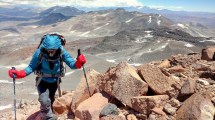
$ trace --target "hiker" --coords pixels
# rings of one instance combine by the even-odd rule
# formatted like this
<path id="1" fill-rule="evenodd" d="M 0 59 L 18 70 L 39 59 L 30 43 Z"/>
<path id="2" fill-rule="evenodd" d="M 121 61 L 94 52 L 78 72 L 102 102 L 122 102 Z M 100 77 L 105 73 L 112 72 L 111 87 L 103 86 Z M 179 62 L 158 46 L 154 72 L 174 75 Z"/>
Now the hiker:
<path id="1" fill-rule="evenodd" d="M 35 52 L 31 60 L 29 65 L 23 70 L 19 70 L 21 71 L 10 69 L 8 72 L 10 77 L 13 78 L 13 74 L 15 74 L 16 78 L 23 78 L 36 71 L 37 76 L 36 79 L 36 83 L 39 96 L 39 101 L 41 106 L 40 109 L 42 115 L 42 119 L 47 120 L 55 120 L 56 116 L 53 114 L 52 105 L 55 99 L 55 95 L 56 91 L 59 86 L 59 81 L 61 81 L 61 77 L 63 77 L 65 72 L 62 63 L 64 62 L 72 69 L 78 69 L 82 67 L 82 65 L 86 63 L 85 55 L 81 54 L 79 55 L 76 60 L 73 59 L 68 52 L 64 49 L 65 41 L 64 37 L 58 34 L 47 34 L 42 37 L 42 38 L 37 50 Z"/>

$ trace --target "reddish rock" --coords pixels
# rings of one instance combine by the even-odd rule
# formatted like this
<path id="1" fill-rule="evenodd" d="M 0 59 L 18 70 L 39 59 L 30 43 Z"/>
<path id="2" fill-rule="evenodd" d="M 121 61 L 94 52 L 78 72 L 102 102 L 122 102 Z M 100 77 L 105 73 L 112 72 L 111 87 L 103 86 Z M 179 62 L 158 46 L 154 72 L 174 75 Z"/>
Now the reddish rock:
<path id="1" fill-rule="evenodd" d="M 186 79 L 183 85 L 182 84 L 181 92 L 179 93 L 181 93 L 180 97 L 185 97 L 190 95 L 194 93 L 195 91 L 195 86 L 196 80 L 190 79 L 187 80 Z"/>
<path id="2" fill-rule="evenodd" d="M 62 114 L 70 110 L 70 106 L 72 99 L 73 94 L 74 96 L 74 92 L 69 92 L 71 93 L 68 93 L 59 98 L 56 99 L 53 104 L 53 111 L 57 114 Z"/>
<path id="3" fill-rule="evenodd" d="M 161 107 L 165 105 L 169 99 L 169 96 L 167 95 L 157 95 L 155 96 L 143 96 L 133 97 L 132 100 L 132 108 L 137 111 L 141 113 L 149 115 L 151 113 L 151 109 L 153 109 L 155 107 Z"/>
<path id="4" fill-rule="evenodd" d="M 104 91 L 110 95 L 114 97 L 123 103 L 131 107 L 131 98 L 137 96 L 146 95 L 146 94 L 148 90 L 148 86 L 140 77 L 137 73 L 135 69 L 135 68 L 124 62 L 122 62 L 115 67 L 111 68 L 104 74 L 104 78 L 100 80 L 100 89 Z"/>
<path id="5" fill-rule="evenodd" d="M 215 47 L 208 47 L 204 49 L 202 49 L 202 54 L 201 59 L 204 60 L 210 61 L 213 60 L 214 53 L 215 51 Z"/>
<path id="6" fill-rule="evenodd" d="M 169 69 L 169 73 L 173 74 L 174 73 L 178 73 L 185 72 L 185 69 L 180 65 L 176 66 L 174 66 L 170 68 Z"/>
<path id="7" fill-rule="evenodd" d="M 184 102 L 182 106 L 180 107 L 176 113 L 176 119 L 179 120 L 213 120 L 215 112 L 215 108 L 212 103 L 211 100 L 198 93 L 196 93 L 194 94 Z"/>
<path id="8" fill-rule="evenodd" d="M 172 97 L 177 97 L 180 91 L 181 87 L 181 86 L 178 81 L 172 78 L 173 77 L 168 77 L 162 73 L 160 69 L 157 67 L 152 65 L 146 64 L 147 65 L 142 65 L 138 67 L 138 73 L 141 77 L 143 79 L 147 82 L 149 86 L 156 94 L 161 95 L 167 94 L 168 95 Z"/>
<path id="9" fill-rule="evenodd" d="M 95 93 L 93 96 L 82 102 L 81 102 L 75 111 L 75 115 L 78 119 L 83 120 L 99 120 L 99 115 L 101 111 L 108 103 L 108 98 L 107 98 L 100 93 Z"/>
<path id="10" fill-rule="evenodd" d="M 158 108 L 159 107 L 153 107 L 155 108 L 151 109 L 151 111 L 159 115 L 167 116 L 166 115 L 166 113 L 164 112 L 162 107 Z"/>
<path id="11" fill-rule="evenodd" d="M 79 104 L 83 101 L 89 98 L 90 97 L 89 94 L 87 86 L 85 77 L 83 76 L 81 80 L 76 88 L 74 95 L 72 99 L 72 103 L 71 106 L 72 110 L 76 109 Z M 100 76 L 101 78 L 101 74 L 92 69 L 90 69 L 86 74 L 88 80 L 89 90 L 90 88 L 90 93 L 93 94 L 96 89 L 97 87 L 98 89 L 97 82 L 99 79 Z"/>

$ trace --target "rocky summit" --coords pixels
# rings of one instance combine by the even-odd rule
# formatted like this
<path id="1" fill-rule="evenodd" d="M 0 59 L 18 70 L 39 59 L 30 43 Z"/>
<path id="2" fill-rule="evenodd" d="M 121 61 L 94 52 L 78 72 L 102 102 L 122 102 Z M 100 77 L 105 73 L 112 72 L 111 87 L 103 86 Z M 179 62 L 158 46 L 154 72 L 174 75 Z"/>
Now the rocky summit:
<path id="1" fill-rule="evenodd" d="M 182 54 L 174 55 L 169 58 L 158 61 L 152 61 L 136 67 L 131 66 L 126 62 L 122 62 L 115 66 L 110 68 L 104 73 L 100 73 L 92 69 L 91 69 L 86 73 L 90 90 L 90 93 L 86 86 L 85 76 L 83 76 L 75 91 L 64 91 L 63 96 L 56 99 L 53 105 L 54 112 L 58 116 L 58 120 L 67 120 L 71 119 L 78 120 L 214 120 L 215 116 L 215 65 L 214 56 L 215 48 L 211 47 L 202 49 L 202 53 L 191 53 L 183 55 Z M 40 120 L 39 102 L 33 101 L 21 101 L 17 109 L 17 120 Z M 13 119 L 13 113 L 10 111 L 6 111 L 0 114 L 1 120 L 8 120 Z"/>

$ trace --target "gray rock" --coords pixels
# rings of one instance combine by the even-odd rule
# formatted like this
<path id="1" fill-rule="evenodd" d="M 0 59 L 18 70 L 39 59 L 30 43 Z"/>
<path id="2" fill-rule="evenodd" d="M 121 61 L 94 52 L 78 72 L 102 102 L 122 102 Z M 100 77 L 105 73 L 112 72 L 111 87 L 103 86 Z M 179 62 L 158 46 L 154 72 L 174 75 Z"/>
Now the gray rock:
<path id="1" fill-rule="evenodd" d="M 109 115 L 118 115 L 118 113 L 117 106 L 115 104 L 109 103 L 107 103 L 109 104 L 105 106 L 100 113 L 99 117 L 100 116 L 101 117 Z"/>

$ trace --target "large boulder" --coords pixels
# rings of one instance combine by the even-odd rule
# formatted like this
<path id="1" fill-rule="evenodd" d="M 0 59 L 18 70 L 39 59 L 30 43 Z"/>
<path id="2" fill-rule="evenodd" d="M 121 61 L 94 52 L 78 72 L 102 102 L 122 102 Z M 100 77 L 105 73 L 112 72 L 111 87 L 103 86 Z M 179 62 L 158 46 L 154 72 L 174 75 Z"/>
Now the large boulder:
<path id="1" fill-rule="evenodd" d="M 90 97 L 88 89 L 86 82 L 86 80 L 84 76 L 83 76 L 81 80 L 76 88 L 75 92 L 72 99 L 72 103 L 71 106 L 72 110 L 76 109 L 79 104 L 83 101 L 89 98 Z M 90 92 L 91 96 L 98 87 L 97 86 L 97 82 L 102 75 L 96 71 L 92 69 L 90 69 L 86 74 L 86 75 L 88 82 Z"/>
<path id="2" fill-rule="evenodd" d="M 196 80 L 189 78 L 186 80 L 185 80 L 182 86 L 180 93 L 180 98 L 179 99 L 183 101 L 184 100 L 186 99 L 193 94 L 194 94 L 195 90 L 195 88 Z"/>
<path id="3" fill-rule="evenodd" d="M 157 95 L 155 96 L 143 96 L 133 97 L 132 100 L 132 108 L 137 111 L 144 114 L 149 115 L 151 113 L 151 109 L 153 109 L 155 107 L 162 107 L 166 104 L 169 99 L 169 96 L 167 95 Z"/>
<path id="4" fill-rule="evenodd" d="M 184 102 L 182 106 L 180 107 L 176 113 L 176 119 L 179 120 L 213 120 L 215 112 L 215 108 L 212 103 L 211 100 L 204 96 L 198 93 L 196 93 L 194 94 Z"/>
<path id="5" fill-rule="evenodd" d="M 53 111 L 57 114 L 62 114 L 69 111 L 70 110 L 70 106 L 72 99 L 73 94 L 74 96 L 74 92 L 70 92 L 66 94 L 61 97 L 56 99 L 53 104 Z"/>
<path id="6" fill-rule="evenodd" d="M 173 77 L 168 77 L 162 73 L 160 69 L 156 66 L 151 65 L 147 64 L 144 64 L 138 67 L 138 74 L 142 77 L 140 78 L 144 79 L 151 89 L 158 95 L 163 95 L 165 94 L 170 96 L 171 97 L 177 97 L 180 91 L 182 84 L 181 86 L 180 82 L 175 79 L 171 78 Z"/>
<path id="7" fill-rule="evenodd" d="M 95 93 L 93 96 L 82 102 L 81 102 L 75 111 L 75 115 L 78 119 L 83 120 L 99 120 L 99 115 L 102 110 L 108 103 L 108 96 L 107 98 L 104 94 L 100 93 Z"/>
<path id="8" fill-rule="evenodd" d="M 204 49 L 202 49 L 202 52 L 201 59 L 204 60 L 210 61 L 214 59 L 213 56 L 214 56 L 215 48 L 215 47 L 208 47 Z"/>
<path id="9" fill-rule="evenodd" d="M 146 94 L 148 90 L 148 86 L 140 77 L 137 73 L 135 68 L 131 66 L 125 62 L 123 62 L 114 67 L 110 68 L 104 75 L 103 79 L 100 80 L 100 89 L 104 91 L 110 95 L 114 97 L 120 101 L 124 104 L 128 105 L 128 106 L 132 107 L 131 100 L 131 98 L 137 96 L 146 95 Z"/>

